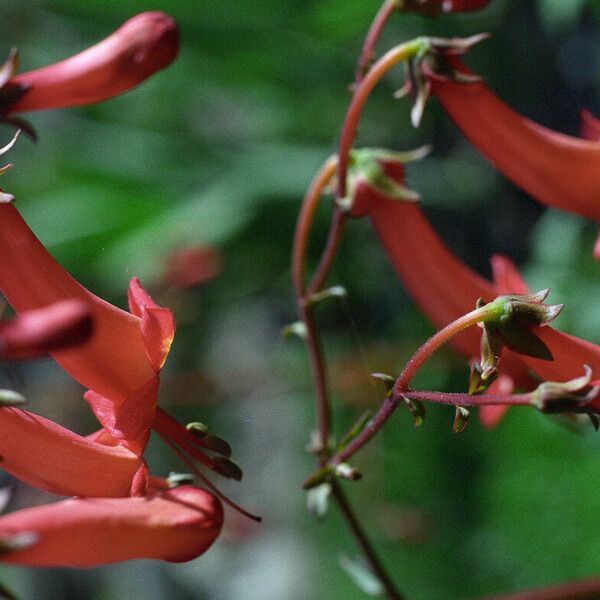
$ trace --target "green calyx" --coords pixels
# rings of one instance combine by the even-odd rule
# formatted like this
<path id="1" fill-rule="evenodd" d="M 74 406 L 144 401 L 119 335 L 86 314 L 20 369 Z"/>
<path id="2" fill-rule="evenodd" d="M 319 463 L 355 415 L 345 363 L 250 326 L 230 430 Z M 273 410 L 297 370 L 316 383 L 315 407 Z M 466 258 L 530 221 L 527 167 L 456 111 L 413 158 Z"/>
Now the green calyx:
<path id="1" fill-rule="evenodd" d="M 546 289 L 535 293 L 523 295 L 506 295 L 500 296 L 490 303 L 483 305 L 477 304 L 485 314 L 483 322 L 482 359 L 480 367 L 484 381 L 492 376 L 502 348 L 505 346 L 516 352 L 544 360 L 552 360 L 552 355 L 549 349 L 535 333 L 535 328 L 546 325 L 555 319 L 561 311 L 564 305 L 560 304 L 552 305 L 543 303 L 550 290 Z"/>
<path id="2" fill-rule="evenodd" d="M 406 186 L 403 181 L 399 181 L 387 174 L 384 165 L 394 163 L 402 166 L 406 163 L 424 158 L 432 149 L 428 146 L 424 146 L 414 150 L 405 152 L 398 152 L 377 148 L 369 148 L 353 149 L 349 155 L 347 183 L 348 193 L 346 197 L 338 200 L 338 204 L 344 209 L 350 211 L 355 193 L 359 185 L 365 183 L 381 194 L 393 200 L 414 202 L 420 200 L 420 195 Z"/>

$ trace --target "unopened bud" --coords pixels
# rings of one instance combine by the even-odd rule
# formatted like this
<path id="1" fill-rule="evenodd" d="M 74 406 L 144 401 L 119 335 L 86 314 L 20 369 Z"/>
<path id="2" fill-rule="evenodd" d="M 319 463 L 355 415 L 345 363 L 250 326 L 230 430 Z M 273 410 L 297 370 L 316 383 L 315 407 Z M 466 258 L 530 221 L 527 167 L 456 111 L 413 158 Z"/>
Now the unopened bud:
<path id="1" fill-rule="evenodd" d="M 470 414 L 469 410 L 464 407 L 460 406 L 456 406 L 454 423 L 453 424 L 453 433 L 462 433 L 466 428 L 468 424 L 469 420 Z"/>
<path id="2" fill-rule="evenodd" d="M 545 382 L 539 385 L 537 389 L 532 393 L 532 403 L 541 411 L 547 413 L 559 413 L 563 412 L 586 413 L 592 413 L 593 411 L 589 405 L 593 400 L 597 398 L 600 391 L 600 386 L 590 386 L 592 373 L 591 369 L 588 365 L 584 365 L 585 375 L 566 382 Z"/>
<path id="3" fill-rule="evenodd" d="M 12 77 L 5 86 L 8 91 L 14 87 L 27 89 L 17 100 L 8 107 L 8 112 L 21 112 L 94 103 L 116 96 L 136 86 L 154 73 L 170 64 L 177 54 L 179 46 L 179 36 L 177 26 L 172 18 L 161 12 L 144 12 L 131 18 L 104 40 L 82 52 L 58 63 Z"/>
<path id="4" fill-rule="evenodd" d="M 212 459 L 215 464 L 214 470 L 225 477 L 235 479 L 233 480 L 239 481 L 243 478 L 243 473 L 240 467 L 230 459 L 222 456 L 219 456 Z"/>

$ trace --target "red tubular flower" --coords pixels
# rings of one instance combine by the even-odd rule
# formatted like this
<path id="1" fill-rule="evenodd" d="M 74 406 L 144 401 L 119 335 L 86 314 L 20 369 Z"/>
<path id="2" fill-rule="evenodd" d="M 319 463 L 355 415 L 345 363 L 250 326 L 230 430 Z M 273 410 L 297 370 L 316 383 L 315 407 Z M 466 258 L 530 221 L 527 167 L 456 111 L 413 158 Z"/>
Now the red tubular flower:
<path id="1" fill-rule="evenodd" d="M 71 347 L 81 343 L 89 337 L 92 325 L 89 311 L 86 304 L 77 300 L 65 300 L 40 309 L 25 311 L 18 317 L 10 321 L 0 322 L 0 359 L 24 359 L 42 356 L 52 351 L 67 347 Z"/>
<path id="2" fill-rule="evenodd" d="M 172 18 L 162 12 L 146 12 L 137 15 L 127 21 L 112 34 L 99 43 L 76 55 L 58 63 L 12 77 L 6 85 L 6 92 L 20 88 L 26 91 L 14 102 L 9 104 L 7 112 L 24 112 L 94 103 L 116 96 L 136 86 L 157 71 L 167 66 L 176 57 L 179 46 L 179 36 L 177 26 Z"/>
<path id="3" fill-rule="evenodd" d="M 370 217 L 389 258 L 405 288 L 415 302 L 436 328 L 440 328 L 473 309 L 479 297 L 489 302 L 498 295 L 527 292 L 527 287 L 509 259 L 496 257 L 492 260 L 494 284 L 474 272 L 456 258 L 445 246 L 422 213 L 418 204 L 389 198 L 364 181 L 356 185 L 351 215 Z M 584 340 L 558 331 L 549 326 L 536 328 L 536 334 L 551 350 L 554 360 L 548 361 L 533 358 L 504 349 L 501 364 L 503 373 L 509 373 L 515 382 L 526 387 L 535 387 L 535 382 L 526 374 L 529 368 L 544 379 L 554 381 L 567 381 L 580 375 L 584 364 L 589 365 L 594 373 L 600 374 L 600 347 Z M 472 328 L 459 334 L 453 341 L 454 347 L 469 358 L 479 356 L 480 348 L 480 334 Z M 382 163 L 386 174 L 398 182 L 403 182 L 403 167 L 397 163 Z"/>
<path id="4" fill-rule="evenodd" d="M 58 495 L 90 497 L 124 497 L 145 492 L 146 482 L 146 465 L 138 455 L 121 446 L 108 446 L 78 435 L 48 419 L 14 407 L 1 407 L 0 412 L 0 453 L 3 469 L 28 484 Z"/>
<path id="5" fill-rule="evenodd" d="M 184 486 L 142 498 L 110 499 L 106 498 L 72 499 L 51 505 L 26 509 L 0 517 L 0 539 L 10 540 L 31 533 L 33 544 L 2 554 L 0 560 L 4 563 L 46 567 L 59 566 L 88 567 L 134 559 L 161 559 L 174 562 L 188 561 L 205 552 L 219 535 L 223 521 L 222 505 L 216 497 L 205 490 Z"/>
<path id="6" fill-rule="evenodd" d="M 425 69 L 431 85 L 431 92 L 439 101 L 445 110 L 471 143 L 479 149 L 501 173 L 541 203 L 577 213 L 600 222 L 600 142 L 579 139 L 550 130 L 516 113 L 491 92 L 483 82 L 463 83 L 440 77 Z M 446 59 L 451 67 L 462 73 L 470 75 L 470 71 L 454 56 L 447 55 Z"/>
<path id="7" fill-rule="evenodd" d="M 157 384 L 157 373 L 150 361 L 145 342 L 155 334 L 144 337 L 140 317 L 122 311 L 92 294 L 71 277 L 51 256 L 33 234 L 12 204 L 0 204 L 0 254 L 3 258 L 3 267 L 0 271 L 0 290 L 17 313 L 46 306 L 51 303 L 68 299 L 82 300 L 91 312 L 94 329 L 89 339 L 78 347 L 53 352 L 52 356 L 74 379 L 104 398 L 109 398 L 115 415 L 122 409 L 126 412 L 134 406 L 136 418 L 144 425 L 137 427 L 128 421 L 116 435 L 136 440 L 153 420 Z M 167 344 L 166 339 L 161 345 L 161 352 Z M 133 426 L 127 430 L 126 424 Z M 150 324 L 146 329 L 152 331 Z"/>
<path id="8" fill-rule="evenodd" d="M 143 289 L 136 278 L 131 280 L 128 293 L 131 314 L 117 308 L 94 295 L 73 279 L 51 256 L 37 239 L 12 204 L 0 204 L 0 253 L 3 257 L 3 268 L 0 272 L 0 290 L 18 313 L 61 300 L 76 299 L 85 304 L 92 317 L 94 328 L 88 340 L 76 347 L 53 352 L 51 356 L 77 381 L 89 388 L 85 397 L 103 427 L 113 438 L 122 442 L 133 452 L 139 455 L 143 454 L 151 427 L 155 429 L 175 451 L 180 447 L 193 459 L 227 477 L 241 479 L 241 471 L 229 458 L 229 447 L 213 436 L 196 436 L 160 410 L 157 416 L 157 400 L 160 372 L 171 346 L 176 328 L 171 311 L 158 306 Z M 212 449 L 223 456 L 207 457 L 201 448 Z M 97 441 L 113 443 L 101 434 Z"/>

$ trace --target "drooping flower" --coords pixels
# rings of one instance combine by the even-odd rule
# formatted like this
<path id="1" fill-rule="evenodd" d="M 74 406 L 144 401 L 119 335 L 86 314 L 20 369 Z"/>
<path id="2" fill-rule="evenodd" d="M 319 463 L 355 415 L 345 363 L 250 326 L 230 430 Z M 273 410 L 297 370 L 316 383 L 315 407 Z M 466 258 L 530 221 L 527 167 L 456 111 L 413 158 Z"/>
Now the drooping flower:
<path id="1" fill-rule="evenodd" d="M 15 360 L 39 357 L 62 348 L 71 347 L 83 342 L 91 333 L 91 320 L 88 308 L 85 304 L 77 300 L 64 300 L 39 309 L 26 311 L 14 319 L 0 322 L 0 359 L 9 360 Z"/>
<path id="2" fill-rule="evenodd" d="M 471 73 L 456 56 L 439 50 L 435 60 L 445 62 L 444 72 L 452 72 L 459 75 L 458 80 L 454 76 L 440 75 L 436 70 L 423 63 L 423 73 L 427 78 L 431 94 L 435 96 L 448 114 L 471 143 L 506 177 L 541 203 L 577 213 L 600 222 L 600 142 L 576 138 L 548 129 L 517 113 L 503 102 L 481 81 L 474 81 Z"/>
<path id="3" fill-rule="evenodd" d="M 124 412 L 142 396 L 153 398 L 157 385 L 157 375 L 149 360 L 142 331 L 140 317 L 125 312 L 109 304 L 91 293 L 74 280 L 51 256 L 37 239 L 12 204 L 0 204 L 0 253 L 3 257 L 3 268 L 0 272 L 0 290 L 17 312 L 41 308 L 53 302 L 76 299 L 84 302 L 90 312 L 94 325 L 94 329 L 89 339 L 77 348 L 71 348 L 51 353 L 53 358 L 78 382 L 111 401 L 116 416 L 124 405 Z M 146 424 L 152 422 L 155 405 L 151 402 L 140 402 L 136 409 L 137 420 Z M 119 432 L 120 436 L 135 439 L 142 435 L 139 427 L 129 430 L 124 426 Z"/>
<path id="4" fill-rule="evenodd" d="M 162 12 L 143 12 L 131 18 L 104 40 L 78 54 L 60 62 L 32 71 L 16 75 L 17 60 L 13 53 L 0 72 L 0 112 L 9 113 L 24 112 L 94 103 L 116 96 L 136 86 L 154 73 L 170 64 L 177 54 L 179 46 L 179 36 L 176 23 L 172 18 Z"/>
<path id="5" fill-rule="evenodd" d="M 142 458 L 121 445 L 110 446 L 97 442 L 92 438 L 80 436 L 50 420 L 19 408 L 6 406 L 0 408 L 0 453 L 3 469 L 26 483 L 57 495 L 88 497 L 124 497 L 146 493 L 146 467 Z"/>
<path id="6" fill-rule="evenodd" d="M 499 295 L 529 292 L 526 285 L 511 262 L 503 257 L 494 257 L 492 261 L 494 282 L 490 282 L 473 271 L 454 256 L 444 244 L 427 220 L 417 203 L 389 198 L 366 181 L 360 181 L 355 187 L 351 212 L 352 216 L 369 216 L 392 264 L 409 295 L 436 328 L 440 328 L 472 310 L 479 297 L 488 302 Z M 584 364 L 590 365 L 593 373 L 600 373 L 600 347 L 592 343 L 559 331 L 549 326 L 536 328 L 536 334 L 551 351 L 554 361 L 546 361 L 519 354 L 504 348 L 501 361 L 501 373 L 509 375 L 514 384 L 528 388 L 535 387 L 534 380 L 528 375 L 528 368 L 544 379 L 554 381 L 566 381 L 580 376 Z M 469 358 L 480 356 L 480 334 L 472 328 L 460 333 L 453 341 L 453 346 Z M 389 178 L 404 183 L 403 166 L 395 162 L 381 164 Z M 506 377 L 502 383 L 506 388 Z"/>
<path id="7" fill-rule="evenodd" d="M 4 268 L 0 272 L 0 291 L 18 313 L 59 301 L 73 299 L 83 302 L 89 311 L 94 324 L 91 336 L 79 346 L 51 352 L 51 356 L 74 379 L 89 389 L 85 397 L 105 431 L 136 454 L 142 455 L 152 427 L 173 449 L 181 448 L 186 455 L 226 477 L 241 478 L 241 471 L 229 458 L 230 452 L 222 440 L 211 435 L 200 435 L 180 424 L 157 406 L 159 374 L 173 341 L 175 325 L 172 313 L 167 309 L 158 306 L 144 290 L 136 278 L 131 281 L 128 294 L 130 314 L 97 297 L 78 283 L 56 262 L 31 231 L 12 203 L 0 204 L 0 247 Z M 207 456 L 202 449 L 214 450 L 219 456 Z"/>
<path id="8" fill-rule="evenodd" d="M 49 567 L 58 566 L 88 567 L 135 559 L 160 559 L 176 562 L 188 561 L 205 552 L 219 535 L 223 521 L 222 505 L 215 496 L 207 491 L 187 486 L 177 488 L 134 498 L 80 498 L 67 500 L 51 505 L 26 509 L 0 517 L 0 540 L 5 540 L 6 551 L 0 555 L 0 562 L 24 565 Z M 22 539 L 24 535 L 30 540 L 24 544 L 16 543 L 11 551 L 11 539 Z"/>

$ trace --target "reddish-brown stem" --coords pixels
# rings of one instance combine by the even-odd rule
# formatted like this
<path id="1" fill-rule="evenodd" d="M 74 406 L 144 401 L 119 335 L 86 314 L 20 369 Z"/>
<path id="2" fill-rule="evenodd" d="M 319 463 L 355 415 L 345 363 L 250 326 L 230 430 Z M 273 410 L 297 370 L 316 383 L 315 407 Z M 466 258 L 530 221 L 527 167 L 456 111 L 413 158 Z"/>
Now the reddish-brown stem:
<path id="1" fill-rule="evenodd" d="M 309 242 L 311 225 L 324 190 L 335 174 L 337 163 L 337 157 L 330 157 L 321 168 L 313 180 L 302 203 L 295 230 L 292 254 L 292 278 L 297 301 L 304 298 L 306 289 L 304 280 L 305 270 L 306 250 Z"/>
<path id="2" fill-rule="evenodd" d="M 330 411 L 329 398 L 323 354 L 319 338 L 310 307 L 303 297 L 300 301 L 299 309 L 306 328 L 306 340 L 313 376 L 316 398 L 317 425 L 319 434 L 319 445 L 317 452 L 319 459 L 319 466 L 323 466 L 328 461 L 329 453 Z"/>
<path id="3" fill-rule="evenodd" d="M 460 393 L 454 393 L 406 390 L 402 392 L 398 400 L 404 397 L 410 400 L 416 400 L 460 406 L 510 405 L 511 406 L 533 406 L 533 399 L 531 393 L 514 394 L 498 394 L 472 395 Z"/>
<path id="4" fill-rule="evenodd" d="M 503 595 L 491 596 L 480 600 L 597 600 L 600 596 L 600 577 L 595 576 L 590 578 L 549 586 L 536 588 Z"/>
<path id="5" fill-rule="evenodd" d="M 338 482 L 334 481 L 331 483 L 332 489 L 332 496 L 345 520 L 355 539 L 368 562 L 371 569 L 378 579 L 383 587 L 387 600 L 403 600 L 404 596 L 399 592 L 376 556 L 367 537 Z"/>
<path id="6" fill-rule="evenodd" d="M 435 351 L 459 332 L 486 319 L 494 315 L 494 309 L 491 304 L 472 311 L 452 322 L 428 339 L 417 351 L 408 362 L 395 382 L 393 390 L 393 395 L 398 395 L 408 388 L 412 379 L 418 370 L 423 364 Z"/>
<path id="7" fill-rule="evenodd" d="M 326 465 L 329 454 L 330 409 L 323 354 L 312 315 L 312 307 L 308 299 L 320 290 L 326 279 L 338 249 L 347 216 L 339 207 L 335 208 L 326 245 L 308 288 L 305 285 L 305 263 L 311 225 L 323 191 L 334 175 L 338 165 L 338 158 L 334 157 L 328 160 L 314 179 L 303 202 L 297 224 L 294 240 L 292 264 L 292 275 L 298 309 L 306 329 L 306 338 L 316 394 L 317 425 L 319 432 L 318 462 L 320 466 Z M 397 591 L 371 546 L 358 520 L 338 484 L 334 482 L 332 496 L 375 575 L 379 578 L 388 600 L 402 600 L 403 596 Z M 370 29 L 364 44 L 361 59 L 368 63 L 374 47 L 394 3 L 386 0 Z M 351 106 L 355 106 L 354 116 L 346 120 L 341 136 L 341 140 L 347 140 L 344 154 L 340 154 L 347 165 L 348 155 L 360 113 L 360 108 L 376 82 L 377 77 L 371 77 L 371 88 L 358 86 L 363 96 L 358 106 L 353 98 Z M 337 197 L 345 195 L 345 183 L 346 173 L 344 169 L 343 186 L 338 184 Z M 359 75 L 362 68 L 359 62 Z"/>
<path id="8" fill-rule="evenodd" d="M 348 217 L 346 213 L 337 206 L 334 211 L 326 245 L 305 296 L 309 298 L 321 289 L 328 275 L 342 237 L 344 226 Z"/>
<path id="9" fill-rule="evenodd" d="M 355 85 L 358 86 L 361 82 L 368 69 L 373 58 L 374 50 L 377 42 L 387 22 L 391 15 L 398 7 L 398 0 L 386 0 L 379 10 L 366 36 L 358 62 L 355 79 Z"/>
<path id="10" fill-rule="evenodd" d="M 357 88 L 349 105 L 341 132 L 338 154 L 338 170 L 337 197 L 344 197 L 346 192 L 346 181 L 349 153 L 353 143 L 361 113 L 364 105 L 374 87 L 385 74 L 398 63 L 415 55 L 423 47 L 424 41 L 421 39 L 417 39 L 395 47 L 382 56 L 367 73 Z"/>
<path id="11" fill-rule="evenodd" d="M 454 321 L 436 333 L 420 347 L 407 364 L 395 383 L 392 391 L 379 410 L 367 424 L 358 436 L 353 439 L 343 450 L 335 455 L 329 460 L 329 464 L 335 466 L 346 461 L 368 442 L 383 426 L 396 409 L 402 397 L 403 392 L 408 389 L 411 380 L 422 365 L 439 347 L 465 328 L 492 317 L 496 316 L 493 305 L 489 304 L 472 311 Z"/>

